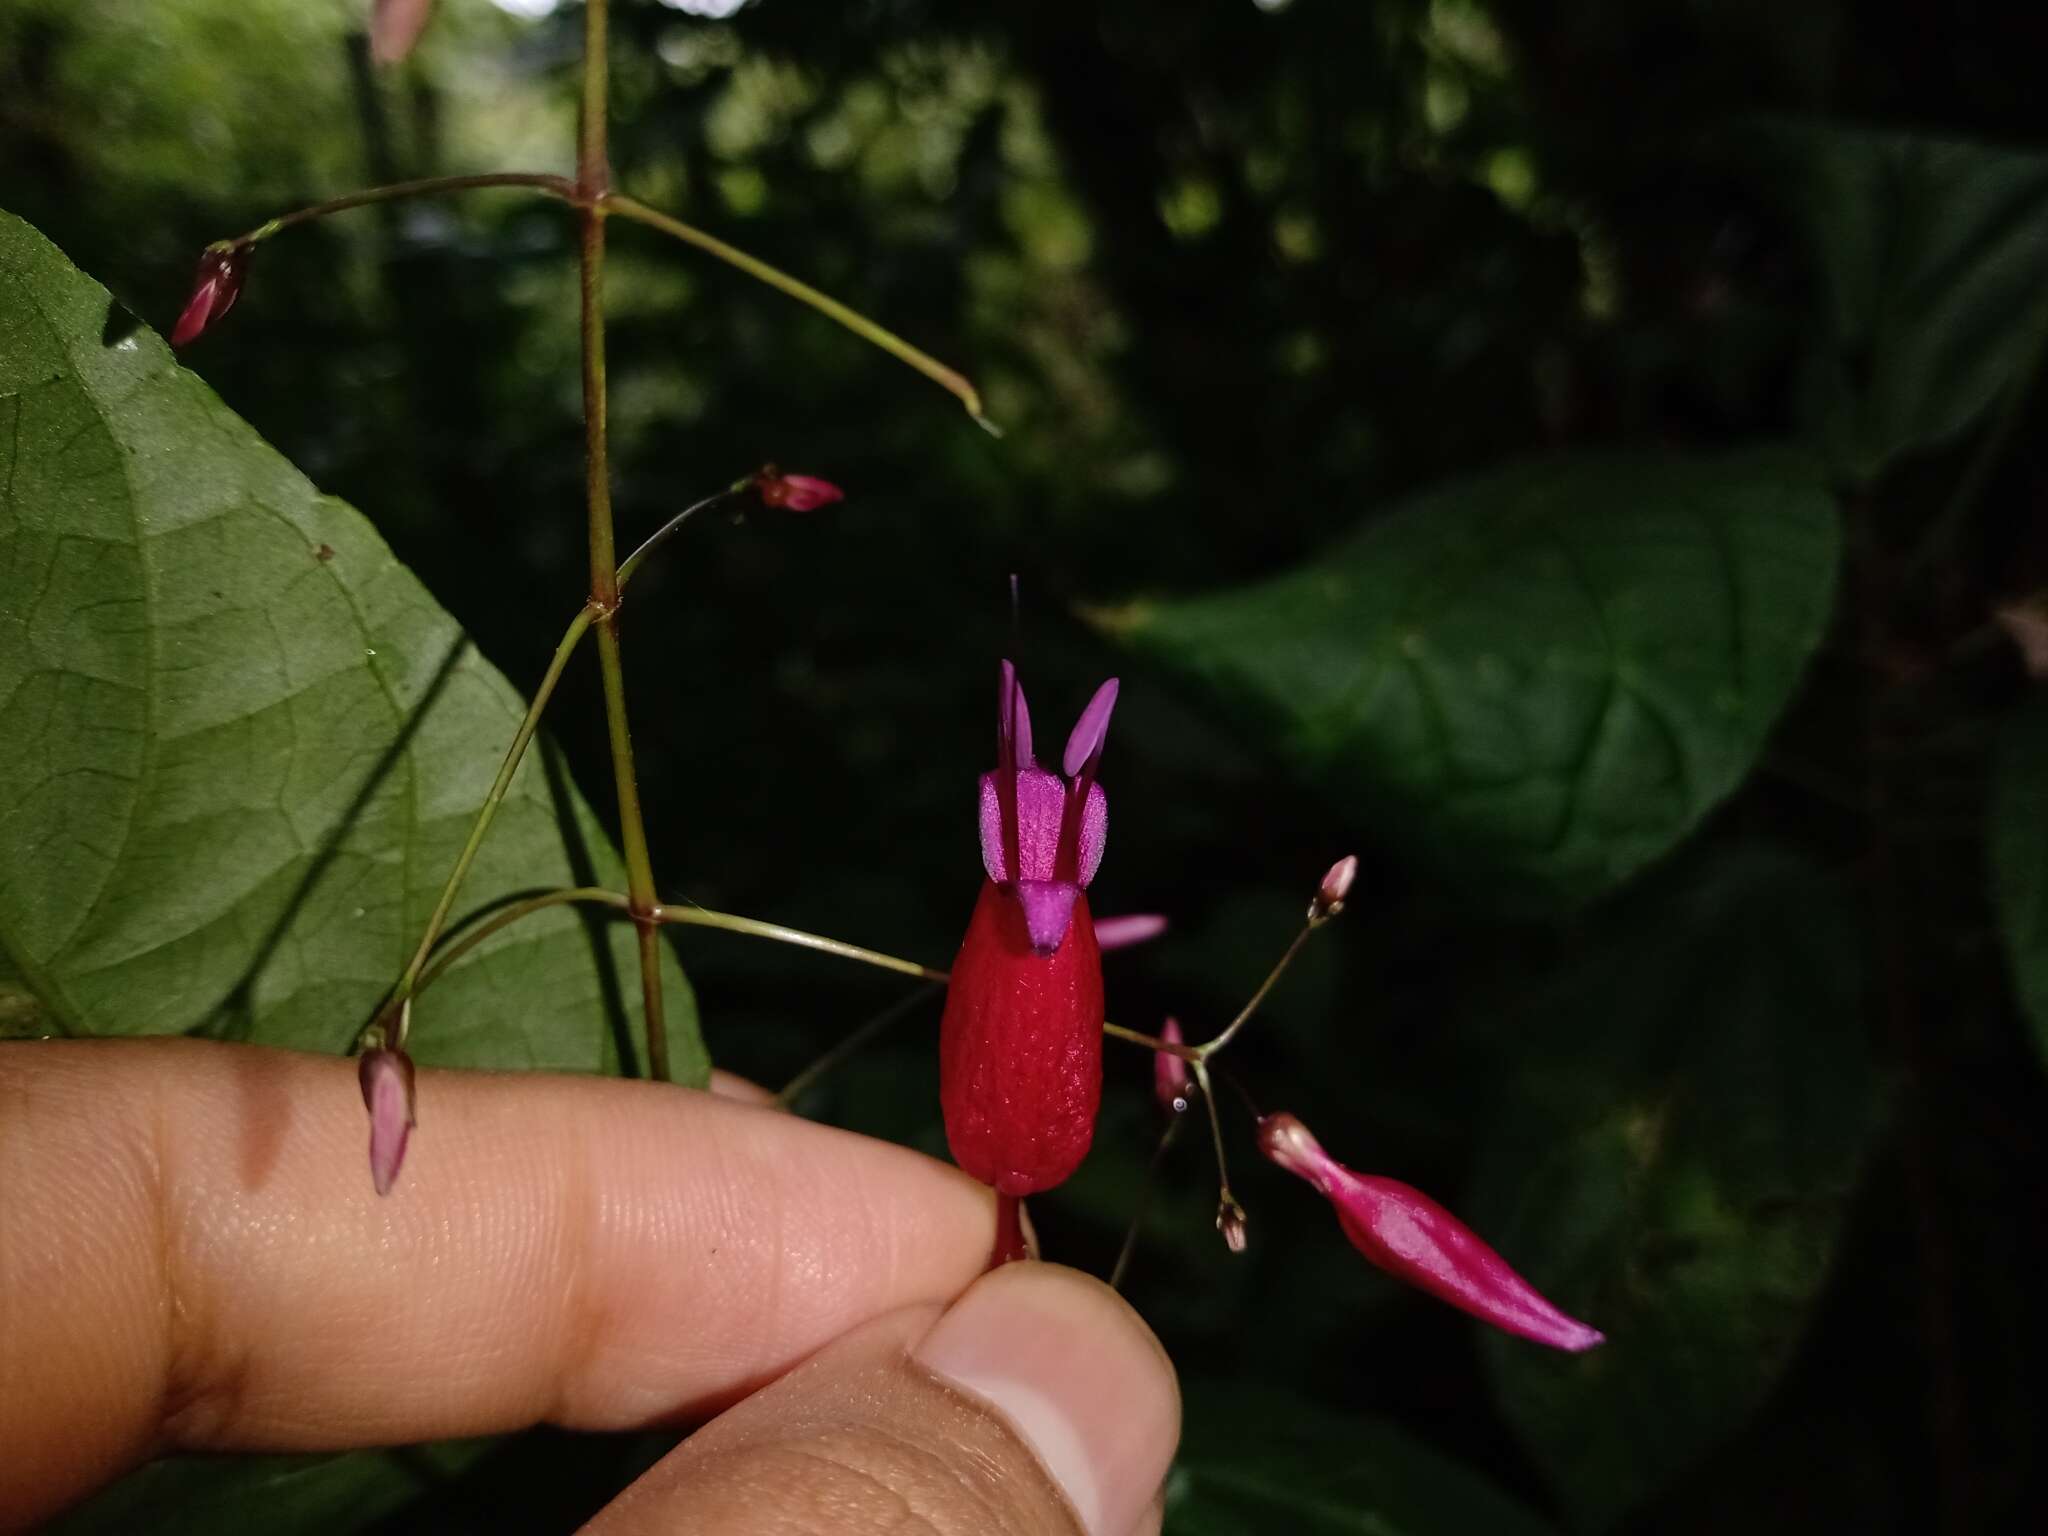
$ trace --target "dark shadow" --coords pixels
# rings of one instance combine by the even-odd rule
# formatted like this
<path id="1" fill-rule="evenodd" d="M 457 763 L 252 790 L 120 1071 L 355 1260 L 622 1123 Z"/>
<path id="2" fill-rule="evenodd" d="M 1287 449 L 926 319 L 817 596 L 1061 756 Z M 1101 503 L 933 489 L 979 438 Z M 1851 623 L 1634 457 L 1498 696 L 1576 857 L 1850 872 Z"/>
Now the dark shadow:
<path id="1" fill-rule="evenodd" d="M 100 342 L 103 347 L 112 347 L 137 335 L 144 327 L 144 321 L 118 299 L 109 296 L 108 308 L 100 333 Z"/>
<path id="2" fill-rule="evenodd" d="M 250 996 L 254 984 L 289 929 L 311 890 L 333 861 L 350 829 L 354 826 L 384 781 L 405 755 L 422 722 L 451 677 L 469 643 L 466 636 L 458 635 L 395 735 L 328 834 L 239 979 L 215 1014 L 194 1033 L 217 1039 L 240 1041 L 249 1039 L 253 1024 Z M 364 1020 L 350 1028 L 349 1038 L 335 1042 L 337 1049 L 347 1052 Z"/>
<path id="3" fill-rule="evenodd" d="M 466 1467 L 451 1471 L 430 1447 L 407 1447 L 384 1452 L 418 1479 L 421 1491 L 405 1508 L 367 1528 L 377 1536 L 408 1536 L 412 1533 L 472 1531 L 556 1533 L 578 1528 L 666 1454 L 678 1438 L 672 1430 L 597 1435 L 539 1428 L 503 1439 Z"/>
<path id="4" fill-rule="evenodd" d="M 613 1037 L 621 1076 L 642 1076 L 631 1017 L 626 1009 L 622 984 L 609 943 L 609 931 L 616 915 L 610 909 L 580 906 L 577 911 L 591 948 L 594 968 L 599 981 L 605 1016 Z M 546 735 L 537 735 L 531 748 L 539 757 L 575 886 L 601 885 L 575 813 L 575 791 L 560 747 Z"/>

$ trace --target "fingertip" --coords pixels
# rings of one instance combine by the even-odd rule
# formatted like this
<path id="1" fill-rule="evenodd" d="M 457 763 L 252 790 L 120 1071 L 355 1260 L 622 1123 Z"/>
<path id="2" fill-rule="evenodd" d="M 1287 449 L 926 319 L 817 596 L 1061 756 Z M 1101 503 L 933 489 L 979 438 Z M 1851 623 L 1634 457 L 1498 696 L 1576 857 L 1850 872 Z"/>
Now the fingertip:
<path id="1" fill-rule="evenodd" d="M 1173 1366 L 1150 1329 L 1118 1294 L 1094 1278 L 1058 1266 L 1025 1262 L 1006 1265 L 982 1277 L 953 1305 L 913 1351 L 913 1358 L 939 1379 L 996 1409 L 1032 1448 L 1092 1536 L 1121 1536 L 1139 1526 L 1167 1471 L 1179 1436 L 1180 1400 Z"/>

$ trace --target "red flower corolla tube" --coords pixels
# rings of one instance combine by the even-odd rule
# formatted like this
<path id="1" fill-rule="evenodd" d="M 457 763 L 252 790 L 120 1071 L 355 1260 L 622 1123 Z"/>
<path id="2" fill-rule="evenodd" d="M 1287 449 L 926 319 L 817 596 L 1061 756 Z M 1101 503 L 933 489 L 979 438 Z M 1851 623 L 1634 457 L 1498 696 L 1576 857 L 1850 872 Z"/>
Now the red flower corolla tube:
<path id="1" fill-rule="evenodd" d="M 1605 1335 L 1559 1311 L 1455 1216 L 1417 1190 L 1391 1179 L 1358 1174 L 1333 1160 L 1297 1117 L 1283 1113 L 1263 1117 L 1259 1123 L 1259 1146 L 1267 1158 L 1311 1184 L 1330 1201 L 1348 1238 L 1374 1265 L 1503 1330 L 1561 1350 L 1580 1352 L 1602 1343 Z"/>
<path id="2" fill-rule="evenodd" d="M 1060 775 L 1036 765 L 1028 711 L 1012 665 L 1005 660 L 999 674 L 998 768 L 980 779 L 980 830 L 985 879 L 950 976 L 940 1041 L 941 1098 L 949 1146 L 960 1167 L 1008 1198 L 1055 1187 L 1072 1173 L 1089 1149 L 1101 1093 L 1104 1006 L 1099 947 L 1085 892 L 1100 862 L 1106 835 L 1106 796 L 1095 778 L 1118 684 L 1106 681 L 1088 704 L 1065 747 Z M 1006 1229 L 1014 1219 L 1014 1198 L 999 1202 Z M 998 1259 L 1012 1256 L 999 1238 Z"/>
<path id="3" fill-rule="evenodd" d="M 169 341 L 172 348 L 183 348 L 195 340 L 215 322 L 227 314 L 239 297 L 247 267 L 249 248 L 221 244 L 207 247 L 202 253 L 197 266 L 193 291 L 173 328 Z"/>
<path id="4" fill-rule="evenodd" d="M 416 1125 L 413 1062 L 403 1050 L 381 1046 L 363 1052 L 359 1064 L 359 1082 L 371 1124 L 369 1156 L 374 1189 L 379 1196 L 387 1194 L 394 1183 L 405 1154 L 410 1131 Z"/>

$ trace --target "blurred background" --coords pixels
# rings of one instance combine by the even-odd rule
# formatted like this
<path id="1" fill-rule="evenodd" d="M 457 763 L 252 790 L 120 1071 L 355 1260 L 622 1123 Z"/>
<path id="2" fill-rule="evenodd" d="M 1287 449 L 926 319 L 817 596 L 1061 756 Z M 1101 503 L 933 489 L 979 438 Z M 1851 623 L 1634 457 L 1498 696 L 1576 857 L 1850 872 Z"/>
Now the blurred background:
<path id="1" fill-rule="evenodd" d="M 974 776 L 991 763 L 994 661 L 1017 657 L 1045 739 L 1057 739 L 1102 676 L 1124 678 L 1104 772 L 1114 826 L 1094 908 L 1169 913 L 1169 936 L 1106 962 L 1112 1018 L 1205 1036 L 1231 1017 L 1287 942 L 1321 870 L 1352 849 L 1365 863 L 1351 907 L 1284 980 L 1232 1063 L 1261 1109 L 1293 1109 L 1347 1163 L 1427 1188 L 1614 1342 L 1579 1362 L 1500 1339 L 1370 1271 L 1311 1191 L 1258 1162 L 1240 1105 L 1224 1104 L 1252 1251 L 1231 1257 L 1213 1234 L 1214 1168 L 1197 1125 L 1164 1158 L 1127 1287 L 1184 1371 L 1191 1424 L 1170 1530 L 2021 1530 L 2040 1506 L 2048 1092 L 2009 966 L 1986 845 L 2025 838 L 2043 804 L 1993 772 L 2027 753 L 2029 597 L 2048 582 L 2036 369 L 2048 264 L 2047 17 L 2032 6 L 1829 0 L 1102 0 L 1095 4 L 619 0 L 613 17 L 616 182 L 828 290 L 975 378 L 1005 438 L 980 434 L 946 395 L 812 313 L 678 245 L 612 221 L 612 429 L 622 542 L 767 460 L 848 488 L 829 512 L 695 524 L 633 586 L 626 651 L 643 791 L 664 892 L 945 964 L 975 897 Z M 1359 529 L 1461 522 L 1513 463 L 1592 499 L 1687 503 L 1689 466 L 1784 442 L 1811 458 L 1820 575 L 1796 592 L 1689 590 L 1660 623 L 1798 630 L 1755 730 L 1646 833 L 1625 772 L 1594 778 L 1586 814 L 1634 839 L 1558 871 L 1526 843 L 1443 810 L 1401 733 L 1332 725 L 1321 674 L 1382 643 L 1387 616 L 1339 594 L 1295 635 L 1281 573 L 1351 559 Z M 202 244 L 362 183 L 499 168 L 570 171 L 580 6 L 548 0 L 447 0 L 405 67 L 370 68 L 360 5 L 276 0 L 0 0 L 0 198 L 159 329 L 169 328 Z M 318 484 L 355 504 L 519 688 L 534 682 L 584 590 L 573 224 L 555 205 L 489 192 L 353 212 L 265 244 L 237 312 L 183 359 Z M 895 982 L 799 953 L 691 931 L 679 943 L 719 1063 L 776 1084 L 901 993 Z M 1162 1131 L 1145 1056 L 1114 1047 L 1098 1149 L 1072 1185 L 1032 1206 L 1049 1255 L 1106 1273 Z M 399 1520 L 548 1530 L 601 1500 L 627 1452 L 550 1438 L 554 1461 L 490 1459 Z M 806 1111 L 940 1152 L 932 1002 L 809 1096 Z M 594 804 L 611 804 L 595 669 L 577 668 L 549 724 Z M 1519 609 L 1457 621 L 1515 666 Z"/>

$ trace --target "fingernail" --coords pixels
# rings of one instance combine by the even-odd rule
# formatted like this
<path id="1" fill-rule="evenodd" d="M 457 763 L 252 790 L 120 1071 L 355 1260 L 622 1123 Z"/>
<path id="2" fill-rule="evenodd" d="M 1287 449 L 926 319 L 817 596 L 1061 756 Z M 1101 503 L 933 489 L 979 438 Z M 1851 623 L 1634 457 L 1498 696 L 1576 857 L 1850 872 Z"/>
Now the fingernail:
<path id="1" fill-rule="evenodd" d="M 1180 1407 L 1173 1367 L 1149 1329 L 1113 1290 L 1075 1271 L 1035 1262 L 1018 1262 L 985 1275 L 960 1298 L 913 1351 L 913 1357 L 940 1379 L 998 1411 L 1028 1444 L 1071 1504 L 1090 1536 L 1125 1536 L 1144 1515 L 1167 1471 L 1178 1439 Z"/>

